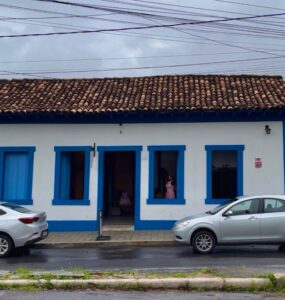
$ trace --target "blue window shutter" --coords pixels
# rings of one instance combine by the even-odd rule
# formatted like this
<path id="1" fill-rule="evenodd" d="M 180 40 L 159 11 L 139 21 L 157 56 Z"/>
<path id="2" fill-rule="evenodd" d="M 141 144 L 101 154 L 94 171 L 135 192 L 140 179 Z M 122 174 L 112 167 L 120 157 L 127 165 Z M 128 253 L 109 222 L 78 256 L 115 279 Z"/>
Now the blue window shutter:
<path id="1" fill-rule="evenodd" d="M 28 195 L 28 190 L 29 168 L 29 158 L 28 153 L 19 152 L 15 153 L 11 152 L 6 152 L 4 155 L 4 174 L 3 183 L 3 199 L 6 200 L 14 201 L 27 199 Z"/>
<path id="2" fill-rule="evenodd" d="M 70 176 L 71 162 L 71 158 L 70 153 L 66 152 L 62 152 L 61 155 L 61 161 L 60 180 L 60 199 L 69 199 L 70 195 Z"/>

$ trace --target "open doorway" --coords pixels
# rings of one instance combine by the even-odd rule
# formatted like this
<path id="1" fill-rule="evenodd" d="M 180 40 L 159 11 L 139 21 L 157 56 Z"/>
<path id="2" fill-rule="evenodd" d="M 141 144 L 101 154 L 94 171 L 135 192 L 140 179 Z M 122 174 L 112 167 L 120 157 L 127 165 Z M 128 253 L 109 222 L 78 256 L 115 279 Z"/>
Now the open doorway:
<path id="1" fill-rule="evenodd" d="M 133 225 L 134 221 L 135 201 L 135 151 L 106 151 L 104 154 L 104 173 L 103 196 L 103 221 L 104 225 Z"/>

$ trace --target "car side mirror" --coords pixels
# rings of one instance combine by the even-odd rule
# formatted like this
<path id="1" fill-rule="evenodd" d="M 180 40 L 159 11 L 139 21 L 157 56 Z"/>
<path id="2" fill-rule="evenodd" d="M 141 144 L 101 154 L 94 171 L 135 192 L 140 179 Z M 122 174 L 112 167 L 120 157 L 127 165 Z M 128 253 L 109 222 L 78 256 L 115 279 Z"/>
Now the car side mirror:
<path id="1" fill-rule="evenodd" d="M 229 211 L 225 212 L 223 216 L 229 217 L 233 215 L 233 211 L 231 210 L 227 210 Z"/>

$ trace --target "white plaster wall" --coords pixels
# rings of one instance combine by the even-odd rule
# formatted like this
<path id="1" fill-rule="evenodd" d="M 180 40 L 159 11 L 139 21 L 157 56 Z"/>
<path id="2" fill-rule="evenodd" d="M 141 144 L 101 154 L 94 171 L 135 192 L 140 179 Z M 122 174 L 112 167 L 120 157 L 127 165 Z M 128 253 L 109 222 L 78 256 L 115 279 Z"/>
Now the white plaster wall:
<path id="1" fill-rule="evenodd" d="M 283 194 L 284 190 L 283 133 L 282 122 L 256 122 L 234 123 L 188 123 L 166 124 L 124 124 L 120 126 L 116 124 L 99 125 L 95 124 L 70 124 L 66 125 L 52 124 L 34 125 L 30 124 L 0 125 L 0 146 L 36 146 L 34 165 L 33 188 L 34 209 L 43 209 L 47 211 L 49 220 L 96 220 L 97 203 L 98 161 L 97 153 L 95 158 L 91 157 L 90 186 L 90 206 L 52 206 L 54 187 L 54 177 L 55 157 L 54 146 L 63 146 L 92 145 L 95 141 L 97 146 L 112 146 L 139 145 L 143 146 L 141 166 L 141 220 L 174 220 L 193 213 L 203 211 L 212 207 L 203 203 L 206 197 L 206 156 L 205 145 L 222 145 L 241 144 L 245 146 L 244 155 L 244 195 L 263 194 Z M 148 196 L 148 154 L 147 145 L 186 145 L 185 158 L 185 193 L 186 205 L 147 205 L 146 200 Z M 263 167 L 257 170 L 254 165 L 255 158 L 262 158 Z M 264 129 L 266 123 L 272 128 L 271 135 L 266 135 Z"/>

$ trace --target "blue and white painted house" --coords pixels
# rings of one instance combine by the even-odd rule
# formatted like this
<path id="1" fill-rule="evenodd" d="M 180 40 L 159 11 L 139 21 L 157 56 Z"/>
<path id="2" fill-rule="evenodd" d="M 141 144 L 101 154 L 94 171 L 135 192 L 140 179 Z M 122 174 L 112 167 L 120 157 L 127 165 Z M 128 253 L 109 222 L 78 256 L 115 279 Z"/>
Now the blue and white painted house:
<path id="1" fill-rule="evenodd" d="M 98 223 L 98 210 L 102 210 L 104 224 L 130 224 L 136 230 L 169 229 L 176 219 L 206 210 L 240 195 L 269 194 L 284 194 L 284 158 L 285 84 L 282 77 L 274 76 L 179 75 L 129 78 L 81 79 L 44 79 L 0 80 L 0 199 L 47 211 L 50 231 L 96 230 Z"/>

